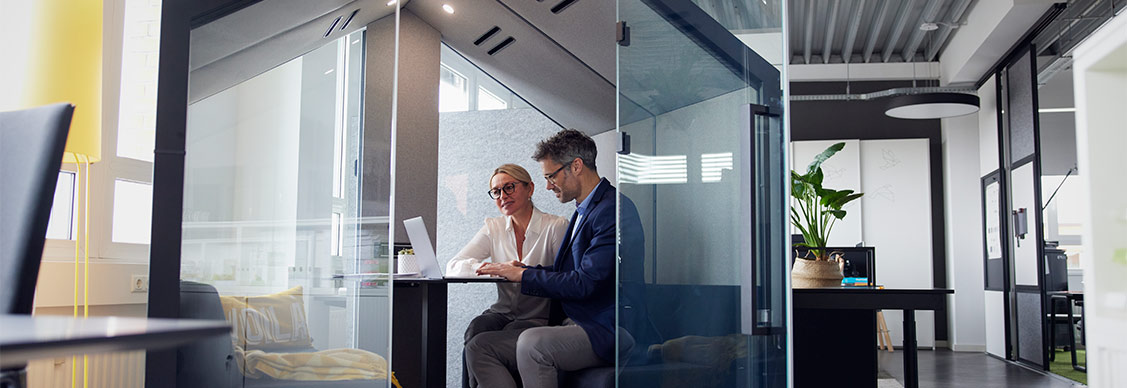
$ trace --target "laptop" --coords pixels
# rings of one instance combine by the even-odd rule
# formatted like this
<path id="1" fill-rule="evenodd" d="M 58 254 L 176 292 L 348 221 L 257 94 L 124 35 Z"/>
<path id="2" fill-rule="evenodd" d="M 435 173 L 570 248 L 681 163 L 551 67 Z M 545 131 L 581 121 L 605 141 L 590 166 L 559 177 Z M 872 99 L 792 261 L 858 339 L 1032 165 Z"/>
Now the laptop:
<path id="1" fill-rule="evenodd" d="M 493 281 L 503 281 L 506 279 L 486 275 L 482 275 L 471 277 L 445 277 L 442 273 L 433 247 L 429 235 L 422 217 L 414 217 L 403 221 L 410 242 L 415 254 L 421 277 L 429 279 L 456 279 L 460 280 L 479 279 Z"/>
<path id="2" fill-rule="evenodd" d="M 420 275 L 425 278 L 432 279 L 441 279 L 443 276 L 437 261 L 436 255 L 422 217 L 415 217 L 402 221 L 406 230 L 419 267 Z"/>

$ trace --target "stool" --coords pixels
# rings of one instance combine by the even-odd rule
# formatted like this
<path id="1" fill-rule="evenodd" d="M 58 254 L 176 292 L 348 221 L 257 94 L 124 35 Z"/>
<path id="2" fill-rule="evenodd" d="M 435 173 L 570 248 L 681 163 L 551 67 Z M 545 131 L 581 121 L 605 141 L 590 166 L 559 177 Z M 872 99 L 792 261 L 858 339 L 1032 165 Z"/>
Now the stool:
<path id="1" fill-rule="evenodd" d="M 893 348 L 891 344 L 891 340 L 888 328 L 882 311 L 878 310 L 876 313 L 877 319 L 878 343 L 878 350 L 882 348 L 886 348 L 888 352 L 893 352 Z"/>
<path id="2" fill-rule="evenodd" d="M 1074 316 L 1073 299 L 1068 293 L 1050 295 L 1051 314 L 1050 315 L 1051 322 L 1055 323 L 1058 317 L 1057 310 L 1058 300 L 1063 300 L 1066 306 L 1067 320 L 1069 339 L 1069 344 L 1072 368 L 1078 371 L 1086 372 L 1086 366 L 1079 366 L 1076 353 L 1077 347 L 1075 321 L 1079 318 L 1081 325 L 1081 344 L 1085 342 L 1083 304 L 1082 299 L 1075 301 L 1076 305 L 1080 306 L 1082 310 L 1080 317 Z M 1055 344 L 1056 330 L 1050 330 L 1049 357 L 1050 360 L 1055 360 Z"/>

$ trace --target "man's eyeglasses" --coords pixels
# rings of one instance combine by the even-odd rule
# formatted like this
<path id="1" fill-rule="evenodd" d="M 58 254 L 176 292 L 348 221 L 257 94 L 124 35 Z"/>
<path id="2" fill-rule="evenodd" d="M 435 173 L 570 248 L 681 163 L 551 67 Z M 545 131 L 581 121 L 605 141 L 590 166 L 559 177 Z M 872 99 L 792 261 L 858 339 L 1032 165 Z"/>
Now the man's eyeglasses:
<path id="1" fill-rule="evenodd" d="M 570 163 L 563 165 L 552 173 L 544 176 L 545 180 L 549 183 L 554 185 L 555 183 L 555 176 L 562 171 L 562 170 L 570 165 Z"/>
<path id="2" fill-rule="evenodd" d="M 500 188 L 495 188 L 488 191 L 488 195 L 495 200 L 501 198 L 502 192 L 507 195 L 511 195 L 515 192 L 516 182 L 510 182 L 505 184 Z"/>

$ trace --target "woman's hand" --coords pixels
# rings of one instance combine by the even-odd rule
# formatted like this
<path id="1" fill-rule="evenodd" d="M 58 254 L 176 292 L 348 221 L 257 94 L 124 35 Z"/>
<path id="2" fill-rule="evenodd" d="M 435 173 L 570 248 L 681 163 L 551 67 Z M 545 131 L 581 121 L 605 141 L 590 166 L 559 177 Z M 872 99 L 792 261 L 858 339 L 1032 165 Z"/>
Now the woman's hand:
<path id="1" fill-rule="evenodd" d="M 519 283 L 526 268 L 524 268 L 522 262 L 514 260 L 507 263 L 486 263 L 477 269 L 476 273 L 480 275 L 489 275 L 500 276 L 512 282 Z"/>

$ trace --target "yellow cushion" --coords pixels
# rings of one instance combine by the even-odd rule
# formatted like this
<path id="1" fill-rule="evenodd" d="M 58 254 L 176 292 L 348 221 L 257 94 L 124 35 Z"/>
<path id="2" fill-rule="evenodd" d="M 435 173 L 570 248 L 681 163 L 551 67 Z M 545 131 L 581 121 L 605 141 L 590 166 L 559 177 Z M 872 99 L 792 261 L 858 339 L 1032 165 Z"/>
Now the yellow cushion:
<path id="1" fill-rule="evenodd" d="M 248 349 L 266 349 L 304 347 L 312 346 L 312 341 L 304 308 L 302 286 L 298 286 L 273 294 L 258 296 L 221 296 L 220 298 L 227 322 L 233 326 L 232 336 L 235 345 Z"/>

